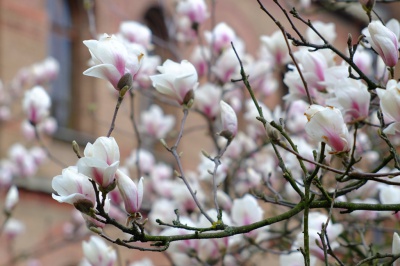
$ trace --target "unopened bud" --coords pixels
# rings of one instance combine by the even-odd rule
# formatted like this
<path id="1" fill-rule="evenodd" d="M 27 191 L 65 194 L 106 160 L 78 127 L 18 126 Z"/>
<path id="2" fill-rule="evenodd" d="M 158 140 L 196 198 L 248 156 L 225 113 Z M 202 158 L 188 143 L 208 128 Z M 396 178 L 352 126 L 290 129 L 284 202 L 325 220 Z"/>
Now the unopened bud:
<path id="1" fill-rule="evenodd" d="M 78 143 L 74 140 L 72 142 L 72 147 L 74 152 L 77 156 L 78 158 L 82 158 L 82 156 L 80 152 L 80 148 Z"/>
<path id="2" fill-rule="evenodd" d="M 15 185 L 11 187 L 10 188 L 6 196 L 4 210 L 6 214 L 11 214 L 12 211 L 15 207 L 19 200 L 19 196 L 17 187 Z"/>
<path id="3" fill-rule="evenodd" d="M 133 81 L 132 75 L 129 73 L 125 73 L 120 79 L 117 85 L 117 89 L 120 91 L 125 91 L 123 92 L 125 95 L 126 91 L 127 91 L 132 87 Z M 121 96 L 123 96 L 122 94 Z"/>
<path id="4" fill-rule="evenodd" d="M 82 199 L 74 203 L 74 207 L 79 211 L 90 216 L 91 211 L 94 206 L 92 201 L 86 199 Z"/>
<path id="5" fill-rule="evenodd" d="M 190 109 L 194 102 L 194 90 L 192 89 L 188 91 L 185 96 L 183 100 L 183 105 L 184 105 L 189 109 Z"/>
<path id="6" fill-rule="evenodd" d="M 207 158 L 210 158 L 210 156 L 205 150 L 201 150 L 201 152 L 203 155 L 204 156 Z"/>
<path id="7" fill-rule="evenodd" d="M 359 0 L 359 1 L 363 8 L 366 12 L 371 12 L 375 4 L 375 0 Z"/>

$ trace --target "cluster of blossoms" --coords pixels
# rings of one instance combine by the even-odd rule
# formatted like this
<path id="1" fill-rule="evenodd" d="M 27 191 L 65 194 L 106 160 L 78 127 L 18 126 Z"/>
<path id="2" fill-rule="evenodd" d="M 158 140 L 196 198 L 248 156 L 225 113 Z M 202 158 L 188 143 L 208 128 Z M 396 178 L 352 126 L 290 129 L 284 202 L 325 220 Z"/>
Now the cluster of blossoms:
<path id="1" fill-rule="evenodd" d="M 167 96 L 175 106 L 180 106 L 184 112 L 195 111 L 201 114 L 208 123 L 214 144 L 214 151 L 203 151 L 197 171 L 183 173 L 156 159 L 152 153 L 142 147 L 133 151 L 123 166 L 120 162 L 118 146 L 113 138 L 101 137 L 86 147 L 84 156 L 78 160 L 77 166 L 67 168 L 53 180 L 53 187 L 59 195 L 52 195 L 58 201 L 73 204 L 84 216 L 90 227 L 104 227 L 102 209 L 117 220 L 123 217 L 117 207 L 123 207 L 136 225 L 142 200 L 148 210 L 148 232 L 165 236 L 191 234 L 190 228 L 206 228 L 214 226 L 213 221 L 219 221 L 228 226 L 245 226 L 265 220 L 263 209 L 250 191 L 258 190 L 265 185 L 282 206 L 303 198 L 308 176 L 313 173 L 324 174 L 314 162 L 317 155 L 324 157 L 323 163 L 329 165 L 341 159 L 348 165 L 348 159 L 363 155 L 363 165 L 375 165 L 381 157 L 372 147 L 378 143 L 368 140 L 373 133 L 365 124 L 371 124 L 381 127 L 384 134 L 398 134 L 400 85 L 393 78 L 393 70 L 398 60 L 398 21 L 392 20 L 385 25 L 372 20 L 364 31 L 363 46 L 350 51 L 351 60 L 339 60 L 333 49 L 317 49 L 310 51 L 306 44 L 298 49 L 288 45 L 280 30 L 260 38 L 260 52 L 256 58 L 246 52 L 245 44 L 229 25 L 222 22 L 203 34 L 207 45 L 193 47 L 190 59 L 177 62 L 168 59 L 161 65 L 160 57 L 148 54 L 153 48 L 151 41 L 151 30 L 136 22 L 122 22 L 119 33 L 84 42 L 91 52 L 93 66 L 83 74 L 107 80 L 118 92 L 125 86 L 139 92 L 146 90 L 157 95 Z M 279 234 L 267 226 L 240 235 L 206 240 L 189 240 L 171 243 L 168 251 L 172 260 L 179 265 L 196 265 L 205 262 L 212 264 L 222 260 L 225 265 L 235 265 L 246 260 L 251 254 L 242 251 L 252 242 L 267 249 Z M 311 266 L 326 256 L 323 246 L 327 240 L 332 253 L 341 246 L 339 240 L 344 231 L 342 224 L 329 221 L 331 217 L 320 211 L 308 213 L 307 224 L 301 223 L 302 230 L 294 232 L 290 250 L 294 251 L 305 248 L 305 225 L 307 229 Z M 201 37 L 200 25 L 209 17 L 204 0 L 187 0 L 177 3 L 177 40 L 193 43 Z M 166 139 L 174 128 L 175 118 L 166 114 L 156 104 L 140 114 L 139 133 L 153 140 Z M 396 204 L 397 198 L 390 195 L 398 194 L 397 187 L 384 184 L 366 185 L 350 195 L 346 193 L 336 198 L 338 202 L 377 204 Z M 303 37 L 311 47 L 334 43 L 336 38 L 335 24 L 316 21 Z M 272 110 L 262 100 L 278 90 L 278 75 L 283 75 L 283 82 L 289 92 L 283 97 L 284 104 Z M 244 95 L 244 85 L 231 81 L 241 77 L 238 57 L 241 58 L 254 94 L 259 99 L 257 105 Z M 296 153 L 281 148 L 278 159 L 276 147 L 268 143 L 286 147 L 292 144 L 278 136 L 278 128 L 271 125 L 281 119 L 285 131 L 296 146 Z M 281 265 L 294 265 L 304 257 L 299 251 L 280 255 Z M 389 213 L 357 210 L 348 219 L 388 217 Z M 178 222 L 182 227 L 165 228 L 160 225 L 176 223 L 174 210 L 179 213 Z M 129 177 L 129 171 L 141 177 L 137 186 Z M 197 211 L 199 206 L 212 206 L 205 213 Z M 297 64 L 292 66 L 289 49 L 296 50 L 292 53 Z M 371 90 L 379 97 L 380 111 L 372 103 L 378 103 Z M 241 128 L 238 124 L 238 114 L 246 123 Z M 231 191 L 220 189 L 225 184 L 232 184 Z M 389 167 L 379 169 L 384 173 L 393 172 Z M 378 56 L 375 65 L 371 51 L 375 51 Z M 214 190 L 214 202 L 206 195 Z M 172 148 L 163 140 L 164 146 L 173 153 Z M 327 189 L 332 190 L 332 184 L 326 183 Z M 326 236 L 319 236 L 323 230 Z M 264 119 L 266 126 L 259 122 Z"/>
<path id="2" fill-rule="evenodd" d="M 108 223 L 128 234 L 113 242 L 128 246 L 134 242 L 154 242 L 157 247 L 165 246 L 171 260 L 177 265 L 242 265 L 260 250 L 277 249 L 281 265 L 297 265 L 304 260 L 306 265 L 317 265 L 319 261 L 347 259 L 354 262 L 353 255 L 363 259 L 361 249 L 351 250 L 354 244 L 344 226 L 355 235 L 361 231 L 354 225 L 359 221 L 371 220 L 376 225 L 385 220 L 400 221 L 400 214 L 391 212 L 400 201 L 398 156 L 395 148 L 400 130 L 400 84 L 395 78 L 394 68 L 398 64 L 400 25 L 394 18 L 386 23 L 371 20 L 356 45 L 350 42 L 347 54 L 332 48 L 337 36 L 334 24 L 315 21 L 297 40 L 294 34 L 279 30 L 268 36 L 260 36 L 259 55 L 251 55 L 246 49 L 245 43 L 227 23 L 218 23 L 209 31 L 200 30 L 209 15 L 205 0 L 180 0 L 176 6 L 176 26 L 173 33 L 178 41 L 183 41 L 192 49 L 189 58 L 177 62 L 154 55 L 151 30 L 144 25 L 131 21 L 122 22 L 118 33 L 113 35 L 103 34 L 96 40 L 84 40 L 91 56 L 91 66 L 82 74 L 106 80 L 122 98 L 127 91 L 158 97 L 184 113 L 179 130 L 175 129 L 175 118 L 153 102 L 141 113 L 137 127 L 132 117 L 138 136 L 152 140 L 134 150 L 124 162 L 117 142 L 110 134 L 86 145 L 83 156 L 75 149 L 79 158 L 76 165 L 65 168 L 52 182 L 54 200 L 72 205 L 78 210 L 89 229 L 109 240 L 103 229 Z M 201 161 L 196 169 L 184 170 L 178 150 L 181 139 L 186 137 L 185 122 L 189 112 L 200 113 L 212 145 L 208 150 L 197 151 Z M 22 106 L 32 131 L 26 130 L 26 135 L 37 135 L 40 130 L 52 132 L 48 123 L 51 101 L 41 84 L 45 78 L 37 78 L 37 86 L 26 92 Z M 116 265 L 116 251 L 97 236 L 82 244 L 85 260 L 81 265 Z M 10 151 L 10 160 L 15 164 L 7 168 L 11 175 L 31 176 L 45 155 L 36 150 L 27 150 L 17 146 Z M 281 105 L 271 109 L 266 102 L 267 97 L 277 92 L 280 84 L 278 77 L 282 77 L 287 92 Z M 151 151 L 160 138 L 163 146 L 175 158 L 175 163 L 165 163 Z M 15 188 L 10 188 L 6 210 L 10 212 L 15 204 Z M 391 253 L 399 255 L 400 239 L 394 232 Z M 374 5 L 365 0 L 360 2 L 369 15 Z M 278 205 L 275 210 L 265 205 L 262 201 Z M 352 213 L 345 217 L 335 209 Z M 362 245 L 367 246 L 364 236 L 360 235 Z M 72 233 L 71 227 L 65 227 L 66 233 Z M 202 238 L 209 233 L 210 239 Z M 347 245 L 349 252 L 342 250 Z"/>
<path id="3" fill-rule="evenodd" d="M 96 216 L 94 209 L 101 199 L 96 198 L 95 188 L 102 193 L 101 204 L 104 211 L 109 212 L 112 206 L 117 209 L 115 205 L 110 205 L 110 200 L 108 196 L 117 186 L 117 194 L 112 197 L 120 198 L 126 211 L 131 217 L 138 213 L 142 203 L 143 193 L 143 180 L 140 179 L 137 186 L 122 170 L 118 169 L 120 162 L 120 157 L 119 148 L 114 138 L 100 137 L 93 144 L 88 143 L 84 151 L 84 157 L 79 159 L 76 166 L 72 166 L 64 169 L 61 175 L 54 177 L 52 182 L 52 186 L 58 195 L 53 194 L 53 198 L 58 201 L 68 203 L 74 205 L 82 214 L 88 225 L 95 227 L 103 227 L 104 225 Z"/>
<path id="4" fill-rule="evenodd" d="M 0 192 L 8 191 L 4 203 L 4 213 L 7 218 L 2 227 L 2 231 L 6 236 L 8 241 L 12 241 L 17 236 L 21 234 L 25 231 L 25 226 L 23 222 L 15 218 L 11 217 L 14 209 L 18 201 L 18 190 L 15 184 L 17 178 L 29 178 L 35 175 L 39 167 L 46 161 L 47 157 L 46 151 L 41 146 L 28 146 L 30 142 L 36 138 L 39 134 L 44 133 L 51 135 L 55 132 L 57 125 L 56 120 L 49 116 L 49 110 L 51 106 L 51 100 L 45 88 L 58 76 L 59 68 L 58 62 L 54 58 L 50 57 L 42 61 L 21 69 L 9 83 L 3 83 L 0 79 L 0 122 L 3 126 L 10 122 L 14 121 L 17 117 L 12 116 L 11 109 L 15 108 L 16 103 L 21 102 L 22 96 L 22 110 L 25 114 L 26 119 L 24 119 L 21 125 L 21 130 L 26 142 L 12 144 L 9 148 L 6 157 L 0 160 Z"/>

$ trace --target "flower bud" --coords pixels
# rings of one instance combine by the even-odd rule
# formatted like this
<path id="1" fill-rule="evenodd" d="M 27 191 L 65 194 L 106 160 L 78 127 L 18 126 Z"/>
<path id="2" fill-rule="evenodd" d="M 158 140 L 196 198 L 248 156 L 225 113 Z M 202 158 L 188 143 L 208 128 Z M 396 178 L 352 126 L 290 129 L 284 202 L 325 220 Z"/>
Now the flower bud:
<path id="1" fill-rule="evenodd" d="M 375 0 L 359 0 L 359 1 L 363 8 L 366 12 L 371 12 L 375 4 Z"/>
<path id="2" fill-rule="evenodd" d="M 18 190 L 16 186 L 15 185 L 11 187 L 10 188 L 6 196 L 5 205 L 4 210 L 6 214 L 10 214 L 11 212 L 15 207 L 18 202 L 19 198 Z"/>
<path id="3" fill-rule="evenodd" d="M 232 140 L 235 136 L 237 132 L 238 123 L 236 114 L 235 112 L 230 105 L 225 102 L 221 100 L 220 102 L 221 114 L 222 130 L 219 134 L 219 135 L 224 137 L 228 140 Z"/>
<path id="4" fill-rule="evenodd" d="M 127 91 L 128 90 L 132 87 L 133 80 L 132 77 L 131 73 L 127 73 L 123 75 L 118 82 L 117 87 L 120 92 L 123 89 Z"/>
<path id="5" fill-rule="evenodd" d="M 128 213 L 132 215 L 139 211 L 142 203 L 143 195 L 143 177 L 141 177 L 138 183 L 138 186 L 125 174 L 122 171 L 118 170 L 116 176 L 117 174 L 117 185 L 123 199 L 125 207 L 125 209 Z"/>
<path id="6" fill-rule="evenodd" d="M 372 21 L 368 26 L 368 30 L 371 36 L 366 38 L 370 43 L 372 47 L 381 57 L 385 63 L 386 66 L 390 67 L 394 67 L 397 63 L 399 55 L 398 48 L 398 41 L 396 36 L 391 30 L 386 27 L 379 21 Z"/>

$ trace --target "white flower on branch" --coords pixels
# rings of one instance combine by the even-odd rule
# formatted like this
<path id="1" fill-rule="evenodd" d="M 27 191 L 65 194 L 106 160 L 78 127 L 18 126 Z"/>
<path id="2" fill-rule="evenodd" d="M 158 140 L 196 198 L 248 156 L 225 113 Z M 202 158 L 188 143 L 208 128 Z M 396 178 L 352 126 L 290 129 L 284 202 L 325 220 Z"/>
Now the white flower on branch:
<path id="1" fill-rule="evenodd" d="M 137 185 L 133 182 L 131 178 L 121 171 L 117 171 L 116 175 L 117 177 L 117 186 L 121 194 L 124 204 L 125 209 L 128 213 L 132 215 L 140 210 L 143 198 L 143 177 L 141 177 Z"/>
<path id="2" fill-rule="evenodd" d="M 394 67 L 397 63 L 399 55 L 398 46 L 398 37 L 390 29 L 386 27 L 379 21 L 373 21 L 368 25 L 368 29 L 370 36 L 366 37 L 368 41 L 371 45 L 374 50 L 379 54 L 385 63 L 389 67 Z"/>
<path id="3" fill-rule="evenodd" d="M 162 108 L 157 105 L 153 105 L 146 111 L 142 112 L 140 116 L 141 122 L 139 126 L 140 130 L 148 136 L 154 138 L 158 139 L 162 139 L 166 137 L 173 127 L 175 123 L 175 117 L 171 115 L 164 115 Z"/>
<path id="4" fill-rule="evenodd" d="M 340 110 L 334 107 L 325 107 L 318 105 L 311 105 L 305 113 L 307 117 L 308 121 L 305 127 L 306 132 L 311 139 L 318 142 L 324 142 L 332 148 L 331 153 L 335 154 L 343 152 L 347 152 L 350 150 L 352 141 Z"/>
<path id="5" fill-rule="evenodd" d="M 115 174 L 118 168 L 120 162 L 119 160 L 120 156 L 119 149 L 118 145 L 113 137 L 100 137 L 92 144 L 88 143 L 84 151 L 85 157 L 80 158 L 77 163 L 78 171 L 94 180 L 101 188 L 108 190 L 112 190 L 115 186 Z"/>
<path id="6" fill-rule="evenodd" d="M 53 199 L 57 200 L 59 202 L 64 203 L 68 203 L 73 205 L 82 212 L 88 212 L 91 207 L 95 206 L 96 202 L 96 198 L 94 190 L 92 184 L 89 180 L 87 176 L 79 173 L 78 172 L 76 167 L 71 166 L 62 170 L 62 174 L 54 177 L 52 181 L 52 188 L 56 191 L 58 195 L 52 194 Z"/>
<path id="7" fill-rule="evenodd" d="M 128 81 L 124 83 L 131 84 L 132 82 L 132 77 L 136 75 L 140 67 L 143 56 L 143 53 L 139 50 L 129 49 L 129 52 L 124 44 L 113 35 L 111 36 L 105 34 L 98 40 L 87 40 L 83 42 L 89 49 L 94 64 L 95 65 L 83 72 L 84 75 L 95 77 L 108 80 L 116 90 L 121 90 L 123 87 L 117 83 L 127 74 L 131 74 Z"/>
<path id="8" fill-rule="evenodd" d="M 152 48 L 151 41 L 152 33 L 150 29 L 146 26 L 142 24 L 135 21 L 124 21 L 120 23 L 119 32 L 124 39 L 131 43 L 136 43 L 141 45 L 145 48 L 147 49 L 151 49 Z"/>
<path id="9" fill-rule="evenodd" d="M 382 89 L 378 88 L 376 91 L 379 97 L 380 101 L 380 106 L 382 110 L 386 123 L 392 123 L 386 128 L 382 131 L 387 134 L 395 134 L 400 131 L 400 85 L 397 81 L 392 79 L 387 82 L 386 89 Z"/>
<path id="10" fill-rule="evenodd" d="M 173 61 L 168 59 L 164 63 L 162 66 L 156 67 L 161 74 L 150 76 L 154 86 L 159 93 L 167 95 L 178 102 L 181 105 L 188 105 L 189 108 L 192 103 L 193 105 L 194 95 L 194 91 L 198 85 L 198 77 L 197 72 L 194 66 L 189 62 L 187 60 L 183 60 L 180 64 Z"/>
<path id="11" fill-rule="evenodd" d="M 36 125 L 42 121 L 48 116 L 51 105 L 51 100 L 49 96 L 42 86 L 36 86 L 26 92 L 23 101 L 23 109 L 26 114 L 29 121 L 32 125 Z"/>

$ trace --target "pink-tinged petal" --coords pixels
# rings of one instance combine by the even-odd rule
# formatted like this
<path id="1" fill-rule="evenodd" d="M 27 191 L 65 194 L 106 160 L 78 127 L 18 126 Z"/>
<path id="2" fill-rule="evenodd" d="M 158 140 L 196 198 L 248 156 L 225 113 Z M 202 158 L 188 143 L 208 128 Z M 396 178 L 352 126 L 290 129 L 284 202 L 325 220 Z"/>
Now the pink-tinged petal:
<path id="1" fill-rule="evenodd" d="M 316 141 L 320 141 L 324 142 L 328 145 L 333 149 L 333 153 L 346 152 L 350 150 L 350 136 L 342 115 L 340 111 L 333 107 L 323 107 L 316 105 L 312 105 L 305 113 L 309 120 L 305 126 L 305 130 L 308 136 L 312 139 Z"/>
<path id="2" fill-rule="evenodd" d="M 394 67 L 397 63 L 399 55 L 398 46 L 398 41 L 396 35 L 391 30 L 386 27 L 379 21 L 372 21 L 368 26 L 368 30 L 371 36 L 367 38 L 371 44 L 372 48 L 381 56 L 386 65 L 390 67 Z"/>
<path id="3" fill-rule="evenodd" d="M 71 167 L 63 169 L 62 174 L 53 178 L 52 183 L 52 188 L 56 191 L 58 195 L 52 194 L 52 198 L 60 202 L 65 202 L 70 204 L 74 204 L 81 200 L 88 200 L 95 204 L 95 194 L 91 183 L 88 177 L 82 174 L 78 173 L 76 167 Z"/>
<path id="4" fill-rule="evenodd" d="M 221 114 L 222 130 L 222 134 L 229 139 L 231 139 L 236 135 L 238 127 L 238 123 L 236 114 L 232 107 L 228 104 L 225 102 L 221 100 L 220 103 Z"/>
<path id="5" fill-rule="evenodd" d="M 183 60 L 180 64 L 170 60 L 166 60 L 162 66 L 157 67 L 158 71 L 162 74 L 150 76 L 154 87 L 156 88 L 159 93 L 165 94 L 174 99 L 181 105 L 190 103 L 188 102 L 194 98 L 192 97 L 187 100 L 186 95 L 189 91 L 196 89 L 197 85 L 198 76 L 195 68 L 192 64 L 185 60 Z"/>
<path id="6" fill-rule="evenodd" d="M 124 202 L 125 209 L 128 213 L 133 214 L 139 211 L 142 203 L 143 195 L 143 178 L 141 178 L 138 184 L 138 188 L 135 184 L 126 174 L 119 170 L 118 170 L 116 175 L 117 177 L 117 186 L 120 192 Z"/>
<path id="7" fill-rule="evenodd" d="M 106 80 L 107 80 L 115 87 L 117 86 L 119 79 L 120 81 L 121 76 L 120 74 L 114 65 L 108 64 L 100 64 L 102 65 L 97 65 L 90 68 L 83 72 L 84 75 L 100 78 Z"/>
<path id="8" fill-rule="evenodd" d="M 169 74 L 159 74 L 161 75 L 156 75 L 150 76 L 151 82 L 152 80 L 153 85 L 159 93 L 174 97 L 176 94 L 173 85 L 173 77 Z"/>

